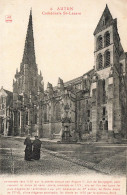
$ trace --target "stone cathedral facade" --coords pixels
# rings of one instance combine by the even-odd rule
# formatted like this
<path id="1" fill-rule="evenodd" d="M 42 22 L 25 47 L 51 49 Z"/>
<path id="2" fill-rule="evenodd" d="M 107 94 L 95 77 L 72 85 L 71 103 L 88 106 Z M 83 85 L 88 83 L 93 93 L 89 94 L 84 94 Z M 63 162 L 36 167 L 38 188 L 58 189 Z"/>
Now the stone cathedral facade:
<path id="1" fill-rule="evenodd" d="M 25 136 L 30 133 L 31 136 L 38 135 L 42 137 L 53 139 L 59 139 L 64 141 L 77 140 L 88 140 L 90 136 L 95 141 L 106 141 L 111 142 L 115 139 L 127 138 L 127 53 L 125 53 L 121 44 L 117 26 L 117 19 L 113 19 L 111 14 L 107 5 L 100 19 L 94 32 L 94 37 L 95 41 L 94 48 L 94 64 L 93 69 L 79 77 L 65 83 L 61 78 L 58 79 L 58 83 L 56 87 L 53 87 L 51 83 L 46 84 L 48 89 L 44 90 L 43 77 L 41 71 L 38 74 L 38 68 L 36 62 L 33 31 L 32 16 L 32 12 L 30 12 L 29 20 L 23 56 L 19 72 L 17 68 L 13 84 L 13 92 L 7 91 L 2 87 L 0 91 L 0 133 L 5 135 Z"/>

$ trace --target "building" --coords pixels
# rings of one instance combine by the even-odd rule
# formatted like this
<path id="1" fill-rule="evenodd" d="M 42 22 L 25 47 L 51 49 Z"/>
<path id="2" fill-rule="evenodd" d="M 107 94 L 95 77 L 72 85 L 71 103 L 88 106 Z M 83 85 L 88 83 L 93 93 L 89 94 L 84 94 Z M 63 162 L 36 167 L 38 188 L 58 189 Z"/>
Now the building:
<path id="1" fill-rule="evenodd" d="M 53 87 L 49 82 L 45 91 L 41 71 L 39 75 L 37 67 L 34 46 L 33 28 L 32 21 L 32 11 L 30 14 L 26 38 L 23 56 L 20 66 L 20 71 L 16 70 L 15 78 L 13 81 L 13 92 L 9 92 L 1 87 L 0 94 L 0 130 L 2 134 L 7 135 L 23 136 L 29 134 L 33 136 L 36 134 L 42 137 L 46 137 L 52 139 L 59 138 L 60 140 L 67 141 L 79 139 L 89 140 L 92 136 L 92 141 L 106 141 L 111 142 L 115 139 L 127 138 L 127 132 L 126 128 L 127 124 L 127 89 L 126 85 L 127 77 L 127 53 L 124 52 L 120 40 L 117 27 L 117 19 L 113 19 L 111 14 L 107 5 L 100 19 L 94 32 L 95 43 L 94 52 L 94 68 L 80 77 L 64 83 L 61 78 L 58 79 L 58 83 L 56 87 Z"/>

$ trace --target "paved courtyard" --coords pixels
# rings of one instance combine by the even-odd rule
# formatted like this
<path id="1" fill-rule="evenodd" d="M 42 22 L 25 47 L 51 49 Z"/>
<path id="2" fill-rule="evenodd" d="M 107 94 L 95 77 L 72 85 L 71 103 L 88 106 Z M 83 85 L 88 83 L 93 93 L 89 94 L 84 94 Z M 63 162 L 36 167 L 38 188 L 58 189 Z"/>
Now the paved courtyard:
<path id="1" fill-rule="evenodd" d="M 97 172 L 95 171 L 87 168 L 74 163 L 62 158 L 57 157 L 53 155 L 42 147 L 41 154 L 41 159 L 38 161 L 25 161 L 24 158 L 24 151 L 25 147 L 23 143 L 25 141 L 22 139 L 20 140 L 18 139 L 6 137 L 1 137 L 0 148 L 0 163 L 1 167 L 0 168 L 0 174 L 18 174 L 16 175 L 25 174 L 37 174 L 42 175 L 47 174 L 45 175 L 56 174 L 94 174 Z"/>
<path id="2" fill-rule="evenodd" d="M 0 174 L 28 174 L 37 174 L 41 175 L 60 174 L 98 174 L 119 175 L 124 176 L 126 173 L 126 155 L 127 149 L 126 145 L 98 144 L 93 145 L 91 144 L 61 144 L 42 141 L 41 158 L 39 161 L 24 161 L 24 151 L 25 147 L 23 143 L 24 139 L 23 138 L 5 137 L 1 137 L 0 148 L 0 162 L 1 166 L 0 170 Z"/>
<path id="3" fill-rule="evenodd" d="M 83 166 L 100 172 L 105 174 L 112 175 L 122 175 L 120 176 L 126 175 L 127 169 L 127 145 L 123 144 L 111 144 L 105 143 L 85 144 L 63 144 L 49 143 L 43 142 L 43 147 L 47 149 L 53 153 L 54 155 L 62 157 L 67 159 L 72 162 L 74 162 Z"/>

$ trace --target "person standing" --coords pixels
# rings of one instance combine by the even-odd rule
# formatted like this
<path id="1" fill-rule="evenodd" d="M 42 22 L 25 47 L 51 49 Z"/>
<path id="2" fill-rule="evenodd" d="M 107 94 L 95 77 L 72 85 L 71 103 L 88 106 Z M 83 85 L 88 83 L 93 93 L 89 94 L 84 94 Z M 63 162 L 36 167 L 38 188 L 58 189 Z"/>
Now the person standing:
<path id="1" fill-rule="evenodd" d="M 28 135 L 25 140 L 24 143 L 25 146 L 26 144 L 25 153 L 25 160 L 30 161 L 32 157 L 32 145 L 30 137 L 30 135 Z"/>
<path id="2" fill-rule="evenodd" d="M 35 140 L 33 142 L 33 153 L 32 158 L 35 160 L 39 160 L 40 158 L 40 150 L 42 142 L 39 140 L 38 136 L 35 136 Z"/>

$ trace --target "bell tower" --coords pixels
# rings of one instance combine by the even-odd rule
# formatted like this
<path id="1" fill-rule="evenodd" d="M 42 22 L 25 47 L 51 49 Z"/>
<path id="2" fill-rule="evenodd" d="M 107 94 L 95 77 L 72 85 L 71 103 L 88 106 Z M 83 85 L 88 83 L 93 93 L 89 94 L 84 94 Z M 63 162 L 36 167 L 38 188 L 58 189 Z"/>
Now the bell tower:
<path id="1" fill-rule="evenodd" d="M 116 18 L 115 20 L 113 19 L 111 14 L 107 5 L 102 15 L 96 28 L 94 32 L 95 42 L 94 52 L 95 60 L 95 68 L 97 72 L 104 70 L 104 69 L 112 66 L 113 64 L 113 47 L 114 43 L 113 38 L 114 28 L 116 24 Z"/>
<path id="2" fill-rule="evenodd" d="M 121 117 L 120 100 L 119 96 L 120 92 L 120 78 L 119 80 L 120 69 L 119 60 L 122 53 L 124 52 L 120 42 L 120 40 L 117 28 L 117 19 L 113 19 L 112 15 L 111 14 L 107 5 L 106 6 L 94 32 L 94 37 L 95 41 L 94 48 L 94 63 L 96 75 L 96 81 L 94 81 L 94 87 L 95 85 L 94 94 L 96 94 L 96 102 L 94 105 L 93 110 L 93 114 L 94 112 L 93 118 L 95 126 L 94 133 L 96 132 L 97 137 L 95 138 L 100 139 L 102 139 L 110 141 L 110 137 L 112 139 L 114 132 L 118 133 L 121 129 Z"/>

